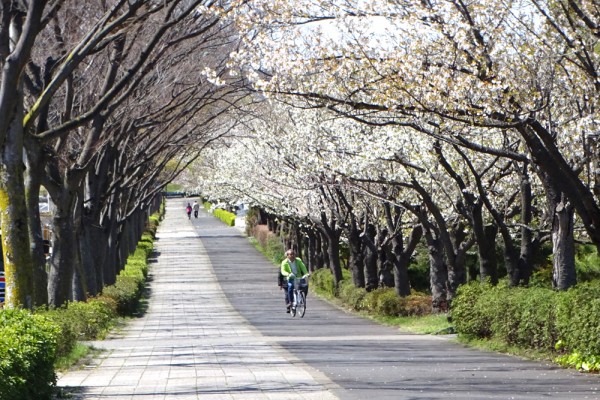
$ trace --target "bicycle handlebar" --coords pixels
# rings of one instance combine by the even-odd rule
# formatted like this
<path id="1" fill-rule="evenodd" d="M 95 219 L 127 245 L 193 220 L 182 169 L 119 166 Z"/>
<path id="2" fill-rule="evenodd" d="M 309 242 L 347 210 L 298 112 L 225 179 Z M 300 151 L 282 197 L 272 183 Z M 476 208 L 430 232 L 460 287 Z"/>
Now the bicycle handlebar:
<path id="1" fill-rule="evenodd" d="M 308 273 L 306 274 L 301 277 L 296 276 L 294 275 L 295 276 L 291 279 L 295 279 L 297 278 L 301 279 L 305 279 L 309 277 L 310 277 L 310 273 Z M 289 279 L 290 277 L 288 274 L 287 278 Z M 290 274 L 292 275 L 294 274 Z"/>

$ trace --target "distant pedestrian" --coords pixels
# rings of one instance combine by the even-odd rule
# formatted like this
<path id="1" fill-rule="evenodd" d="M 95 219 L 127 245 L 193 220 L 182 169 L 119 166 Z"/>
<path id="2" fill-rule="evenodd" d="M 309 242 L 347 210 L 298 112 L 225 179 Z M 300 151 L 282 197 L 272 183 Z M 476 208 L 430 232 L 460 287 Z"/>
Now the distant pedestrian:
<path id="1" fill-rule="evenodd" d="M 186 212 L 188 216 L 188 219 L 191 219 L 192 207 L 190 203 L 188 203 L 186 207 Z"/>
<path id="2" fill-rule="evenodd" d="M 197 218 L 198 218 L 198 215 L 200 207 L 199 203 L 196 201 L 195 200 L 193 205 L 194 217 Z"/>

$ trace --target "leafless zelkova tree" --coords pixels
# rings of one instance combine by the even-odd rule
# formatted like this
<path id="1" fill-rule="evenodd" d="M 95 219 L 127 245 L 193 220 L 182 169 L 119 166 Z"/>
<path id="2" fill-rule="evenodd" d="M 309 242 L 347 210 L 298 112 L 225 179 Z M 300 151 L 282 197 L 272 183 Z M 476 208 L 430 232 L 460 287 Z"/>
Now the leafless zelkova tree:
<path id="1" fill-rule="evenodd" d="M 220 18 L 227 11 L 214 1 L 91 1 L 86 3 L 65 0 L 60 2 L 42 1 L 31 2 L 27 8 L 18 8 L 18 2 L 4 2 L 2 32 L 9 30 L 4 22 L 25 18 L 22 31 L 19 41 L 24 47 L 21 64 L 15 65 L 18 46 L 4 58 L 4 65 L 17 68 L 18 84 L 13 84 L 5 68 L 2 76 L 3 88 L 10 84 L 15 85 L 12 94 L 3 89 L 0 99 L 1 119 L 6 121 L 1 134 L 8 136 L 12 125 L 18 128 L 18 148 L 13 149 L 4 141 L 1 149 L 14 158 L 4 157 L 1 172 L 4 204 L 2 217 L 4 253 L 9 288 L 7 298 L 9 305 L 60 304 L 98 293 L 105 284 L 113 283 L 147 218 L 150 205 L 160 190 L 209 145 L 232 130 L 223 117 L 231 110 L 242 105 L 245 96 L 242 83 L 226 66 L 228 53 L 237 46 L 235 31 Z M 53 245 L 49 274 L 45 277 L 37 199 L 41 185 L 47 189 L 55 206 L 52 223 Z M 9 239 L 20 225 L 22 231 L 17 241 Z M 20 87 L 21 100 L 10 104 Z M 23 147 L 26 151 L 27 169 L 23 171 Z M 18 255 L 28 262 L 11 260 Z M 10 168 L 19 168 L 9 175 Z"/>

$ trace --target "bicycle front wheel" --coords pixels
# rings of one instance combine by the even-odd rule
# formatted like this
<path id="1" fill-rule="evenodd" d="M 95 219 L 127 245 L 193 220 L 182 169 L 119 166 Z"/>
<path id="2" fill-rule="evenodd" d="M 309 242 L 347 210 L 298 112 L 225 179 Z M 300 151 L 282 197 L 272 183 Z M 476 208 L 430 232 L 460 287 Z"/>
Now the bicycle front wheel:
<path id="1" fill-rule="evenodd" d="M 302 317 L 305 315 L 306 309 L 306 300 L 305 293 L 301 291 L 300 290 L 298 297 L 299 297 L 299 301 L 297 307 L 297 311 L 300 317 Z"/>

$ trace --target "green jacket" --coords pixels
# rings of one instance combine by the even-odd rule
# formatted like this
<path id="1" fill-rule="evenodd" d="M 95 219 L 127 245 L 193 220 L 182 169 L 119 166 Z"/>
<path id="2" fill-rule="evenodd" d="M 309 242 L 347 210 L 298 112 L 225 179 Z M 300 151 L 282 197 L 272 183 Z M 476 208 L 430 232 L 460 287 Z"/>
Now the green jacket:
<path id="1" fill-rule="evenodd" d="M 303 261 L 300 258 L 296 257 L 295 259 L 299 274 L 298 272 L 297 277 L 301 277 L 309 273 Z M 283 276 L 287 278 L 292 272 L 290 263 L 286 256 L 286 258 L 282 261 L 281 266 L 281 272 Z"/>

